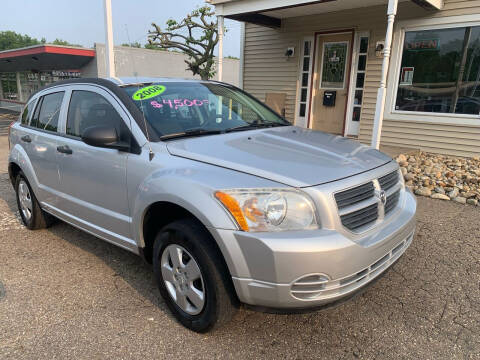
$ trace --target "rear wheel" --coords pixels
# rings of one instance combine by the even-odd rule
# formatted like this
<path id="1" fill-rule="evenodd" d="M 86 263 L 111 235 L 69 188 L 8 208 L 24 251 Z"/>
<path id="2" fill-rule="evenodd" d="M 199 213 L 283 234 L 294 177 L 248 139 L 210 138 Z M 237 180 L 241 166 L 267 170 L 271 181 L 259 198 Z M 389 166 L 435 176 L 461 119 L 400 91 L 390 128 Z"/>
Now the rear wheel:
<path id="1" fill-rule="evenodd" d="M 192 219 L 184 219 L 168 225 L 158 234 L 154 244 L 153 265 L 155 275 L 160 292 L 169 308 L 177 319 L 186 327 L 197 332 L 205 332 L 222 325 L 229 321 L 236 311 L 236 302 L 227 289 L 229 285 L 225 267 L 222 263 L 217 250 L 212 246 L 210 235 L 198 222 Z"/>
<path id="2" fill-rule="evenodd" d="M 42 229 L 48 227 L 53 221 L 52 216 L 46 213 L 41 209 L 40 205 L 22 171 L 17 174 L 15 185 L 17 204 L 23 224 L 29 229 L 32 230 Z"/>

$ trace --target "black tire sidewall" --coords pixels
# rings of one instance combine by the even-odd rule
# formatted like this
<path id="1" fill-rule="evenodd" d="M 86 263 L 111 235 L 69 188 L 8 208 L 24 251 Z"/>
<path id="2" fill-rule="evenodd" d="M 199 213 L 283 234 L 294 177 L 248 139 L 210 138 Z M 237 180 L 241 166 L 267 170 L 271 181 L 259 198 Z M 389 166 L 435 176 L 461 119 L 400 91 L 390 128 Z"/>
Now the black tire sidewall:
<path id="1" fill-rule="evenodd" d="M 33 194 L 33 192 L 30 185 L 28 181 L 24 175 L 21 171 L 17 175 L 15 183 L 16 199 L 19 212 L 23 223 L 28 229 L 32 229 L 35 219 L 36 214 L 35 209 L 36 203 L 35 205 L 36 199 Z M 21 208 L 21 206 L 19 196 L 19 185 L 22 180 L 25 182 L 29 190 L 31 199 L 32 199 L 32 212 L 31 216 L 29 220 L 26 219 Z"/>
<path id="2" fill-rule="evenodd" d="M 185 221 L 178 221 L 167 226 L 159 232 L 155 241 L 153 256 L 153 264 L 154 274 L 161 294 L 170 310 L 181 323 L 186 327 L 197 332 L 206 332 L 214 326 L 217 320 L 217 306 L 218 286 L 223 284 L 218 284 L 218 278 L 215 274 L 214 264 L 209 257 L 211 256 L 201 244 L 205 245 L 205 234 L 196 232 L 192 234 L 194 231 Z M 161 257 L 165 248 L 173 244 L 179 245 L 184 248 L 193 256 L 199 267 L 203 278 L 205 293 L 205 305 L 201 313 L 197 315 L 192 315 L 188 314 L 181 309 L 170 296 L 162 277 L 161 272 Z"/>

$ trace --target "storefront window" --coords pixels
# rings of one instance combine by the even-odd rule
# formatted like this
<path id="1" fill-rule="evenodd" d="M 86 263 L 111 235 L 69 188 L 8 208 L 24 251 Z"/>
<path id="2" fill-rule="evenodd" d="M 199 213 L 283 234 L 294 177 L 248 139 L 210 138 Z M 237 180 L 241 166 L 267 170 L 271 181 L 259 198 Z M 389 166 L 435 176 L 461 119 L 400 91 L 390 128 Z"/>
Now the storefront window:
<path id="1" fill-rule="evenodd" d="M 54 70 L 52 71 L 30 72 L 31 71 L 18 73 L 20 85 L 20 89 L 17 88 L 17 73 L 13 72 L 5 73 L 0 73 L 0 85 L 3 91 L 3 95 L 5 99 L 21 101 L 26 101 L 29 97 L 32 94 L 42 87 L 61 80 L 80 77 L 81 75 L 80 71 L 75 70 L 65 71 L 58 71 Z"/>
<path id="2" fill-rule="evenodd" d="M 13 100 L 17 100 L 18 96 L 17 95 L 17 89 L 16 74 L 14 73 L 0 73 L 0 85 L 2 88 L 3 95 L 5 99 Z"/>
<path id="3" fill-rule="evenodd" d="M 396 103 L 396 110 L 435 113 L 448 113 L 480 115 L 480 27 L 463 27 L 447 29 L 419 31 L 408 31 L 405 35 Z"/>

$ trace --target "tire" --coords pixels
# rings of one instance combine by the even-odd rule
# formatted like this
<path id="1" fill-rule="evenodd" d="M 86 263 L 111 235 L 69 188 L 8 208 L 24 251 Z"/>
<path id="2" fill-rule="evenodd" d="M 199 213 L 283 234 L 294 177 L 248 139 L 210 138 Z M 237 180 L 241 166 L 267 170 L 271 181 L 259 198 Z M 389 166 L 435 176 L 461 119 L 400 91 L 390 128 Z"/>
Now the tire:
<path id="1" fill-rule="evenodd" d="M 28 229 L 33 230 L 43 229 L 49 227 L 53 222 L 53 217 L 42 210 L 38 201 L 29 183 L 24 174 L 20 171 L 17 175 L 15 182 L 16 199 L 19 212 L 23 223 Z"/>
<path id="2" fill-rule="evenodd" d="M 206 332 L 219 327 L 230 321 L 237 309 L 238 305 L 227 269 L 219 252 L 213 245 L 211 236 L 195 219 L 184 219 L 169 224 L 159 232 L 155 240 L 153 255 L 153 264 L 154 274 L 161 294 L 170 310 L 180 323 L 189 329 L 198 332 Z M 176 259 L 176 267 L 174 263 L 175 254 L 180 254 Z M 180 273 L 176 272 L 175 268 L 180 268 Z M 199 279 L 196 274 L 198 269 L 200 275 Z M 203 294 L 203 303 L 200 294 Z M 173 297 L 177 295 L 177 301 Z"/>

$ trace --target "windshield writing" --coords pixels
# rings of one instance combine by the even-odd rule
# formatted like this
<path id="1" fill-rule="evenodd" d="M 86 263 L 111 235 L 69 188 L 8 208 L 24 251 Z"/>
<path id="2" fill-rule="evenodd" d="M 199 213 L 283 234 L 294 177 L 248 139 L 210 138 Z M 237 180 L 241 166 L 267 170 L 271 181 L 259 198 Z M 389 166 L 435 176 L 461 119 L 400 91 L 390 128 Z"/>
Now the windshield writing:
<path id="1" fill-rule="evenodd" d="M 180 134 L 195 130 L 199 133 L 218 132 L 226 131 L 230 129 L 240 129 L 248 127 L 283 126 L 289 123 L 258 101 L 237 89 L 219 84 L 195 82 L 167 82 L 162 84 L 146 84 L 124 87 L 125 91 L 131 96 L 137 106 L 143 113 L 146 119 L 159 137 L 163 137 L 174 134 Z"/>

